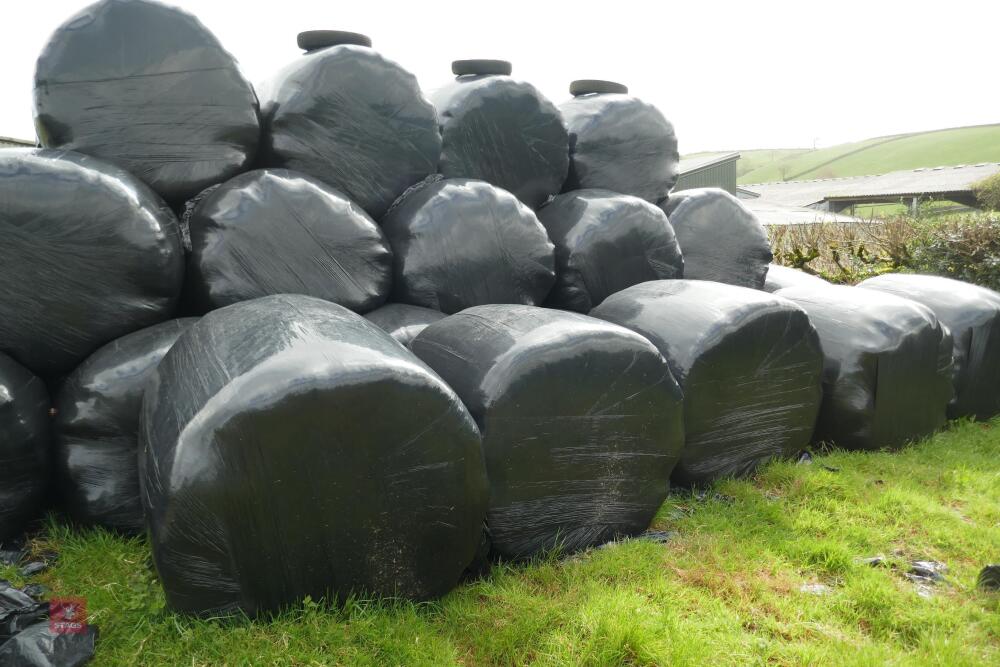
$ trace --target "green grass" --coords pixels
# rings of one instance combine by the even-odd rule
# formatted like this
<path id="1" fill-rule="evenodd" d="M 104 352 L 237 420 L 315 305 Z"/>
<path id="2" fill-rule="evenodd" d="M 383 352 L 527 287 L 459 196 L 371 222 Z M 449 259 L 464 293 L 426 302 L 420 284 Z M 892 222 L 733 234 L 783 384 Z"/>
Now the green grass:
<path id="1" fill-rule="evenodd" d="M 1000 419 L 990 424 L 965 423 L 898 453 L 830 453 L 807 466 L 773 463 L 751 480 L 720 482 L 706 501 L 690 495 L 670 496 L 654 525 L 678 532 L 666 545 L 636 539 L 561 560 L 497 568 L 488 579 L 461 587 L 437 603 L 420 605 L 352 600 L 338 609 L 311 602 L 272 621 L 197 621 L 165 612 L 162 592 L 149 568 L 149 548 L 143 540 L 125 540 L 101 531 L 72 531 L 53 518 L 35 547 L 60 551 L 58 564 L 35 578 L 60 594 L 87 597 L 92 621 L 102 629 L 95 665 L 324 665 L 328 664 L 759 665 L 977 665 L 1000 664 L 1000 595 L 976 591 L 974 581 L 983 564 L 1000 561 Z M 939 559 L 949 566 L 948 582 L 926 600 L 902 574 L 909 559 Z M 888 567 L 870 567 L 857 559 L 878 554 L 888 557 Z M 829 586 L 825 596 L 800 591 L 804 583 Z M 9 567 L 0 576 L 22 582 Z"/>

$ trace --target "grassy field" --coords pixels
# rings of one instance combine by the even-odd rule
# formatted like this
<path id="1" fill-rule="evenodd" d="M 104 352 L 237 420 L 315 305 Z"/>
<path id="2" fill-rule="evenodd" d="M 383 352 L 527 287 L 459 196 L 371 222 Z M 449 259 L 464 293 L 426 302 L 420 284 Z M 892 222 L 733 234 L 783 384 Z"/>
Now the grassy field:
<path id="1" fill-rule="evenodd" d="M 752 480 L 720 482 L 708 495 L 672 494 L 659 514 L 654 527 L 675 532 L 666 543 L 635 539 L 560 560 L 551 558 L 528 565 L 498 567 L 488 579 L 462 586 L 439 602 L 421 605 L 353 600 L 336 609 L 314 601 L 270 621 L 192 620 L 164 612 L 163 595 L 149 567 L 150 552 L 144 540 L 125 540 L 100 531 L 73 532 L 52 518 L 35 548 L 57 550 L 62 556 L 52 568 L 34 578 L 59 594 L 87 597 L 91 620 L 102 630 L 95 665 L 423 665 L 472 664 L 631 665 L 975 665 L 1000 664 L 1000 595 L 975 590 L 975 578 L 983 564 L 1000 561 L 1000 419 L 990 424 L 965 423 L 898 453 L 833 453 L 816 457 L 811 465 L 771 464 Z M 950 568 L 946 582 L 921 592 L 904 574 L 913 559 L 943 560 Z M 884 555 L 884 565 L 872 567 L 861 558 Z M 9 567 L 0 576 L 24 583 Z"/>

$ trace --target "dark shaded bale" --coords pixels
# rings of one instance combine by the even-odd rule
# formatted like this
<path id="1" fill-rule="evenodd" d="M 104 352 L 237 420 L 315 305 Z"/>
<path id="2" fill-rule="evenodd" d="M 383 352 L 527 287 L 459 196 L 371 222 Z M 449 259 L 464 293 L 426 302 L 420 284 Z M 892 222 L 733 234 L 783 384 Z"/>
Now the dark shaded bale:
<path id="1" fill-rule="evenodd" d="M 414 338 L 429 325 L 447 316 L 439 311 L 405 304 L 391 303 L 365 314 L 365 318 L 391 335 L 395 340 L 408 347 Z"/>
<path id="2" fill-rule="evenodd" d="M 43 381 L 8 356 L 0 353 L 0 543 L 18 535 L 30 520 L 41 514 L 48 485 L 49 438 L 49 396 Z"/>
<path id="3" fill-rule="evenodd" d="M 763 290 L 770 293 L 789 287 L 804 286 L 811 286 L 815 287 L 832 284 L 822 278 L 796 269 L 776 264 L 772 264 L 768 267 Z"/>
<path id="4" fill-rule="evenodd" d="M 625 329 L 580 314 L 516 305 L 493 305 L 470 308 L 428 326 L 411 344 L 411 349 L 455 388 L 481 428 L 492 497 L 487 519 L 494 553 L 502 558 L 521 559 L 555 548 L 569 552 L 645 531 L 665 498 L 669 477 L 683 442 L 682 395 L 663 358 L 647 340 Z"/>
<path id="5" fill-rule="evenodd" d="M 791 456 L 809 444 L 820 406 L 823 356 L 818 337 L 803 310 L 789 301 L 754 290 L 706 281 L 651 281 L 614 294 L 591 312 L 592 316 L 618 323 L 647 337 L 666 358 L 684 393 L 685 446 L 671 480 L 681 485 L 704 484 L 725 476 L 745 476 L 770 459 Z"/>

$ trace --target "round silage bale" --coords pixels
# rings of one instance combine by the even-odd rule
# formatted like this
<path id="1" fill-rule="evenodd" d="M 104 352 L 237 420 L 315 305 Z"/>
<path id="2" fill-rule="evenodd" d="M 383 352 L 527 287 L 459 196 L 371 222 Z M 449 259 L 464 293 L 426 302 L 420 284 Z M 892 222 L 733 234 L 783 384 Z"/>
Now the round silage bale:
<path id="1" fill-rule="evenodd" d="M 395 340 L 408 347 L 414 338 L 430 324 L 446 317 L 442 312 L 430 309 L 406 304 L 391 303 L 365 314 L 365 318 L 391 335 Z"/>
<path id="2" fill-rule="evenodd" d="M 818 276 L 810 274 L 800 270 L 772 263 L 768 268 L 763 288 L 765 292 L 773 293 L 781 289 L 802 285 L 817 287 L 831 283 Z"/>

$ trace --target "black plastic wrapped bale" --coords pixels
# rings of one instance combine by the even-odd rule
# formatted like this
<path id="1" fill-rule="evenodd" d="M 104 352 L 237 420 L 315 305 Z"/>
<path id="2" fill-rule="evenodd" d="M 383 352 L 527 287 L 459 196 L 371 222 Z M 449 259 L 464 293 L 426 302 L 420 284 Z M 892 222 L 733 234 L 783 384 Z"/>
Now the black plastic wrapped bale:
<path id="1" fill-rule="evenodd" d="M 522 559 L 557 547 L 566 553 L 645 531 L 667 494 L 669 477 L 683 443 L 682 395 L 663 358 L 648 341 L 626 329 L 579 314 L 519 305 L 491 305 L 471 308 L 426 327 L 410 347 L 457 391 L 480 426 L 492 493 L 487 518 L 494 554 L 505 559 Z"/>
<path id="2" fill-rule="evenodd" d="M 672 478 L 675 483 L 686 486 L 706 484 L 724 476 L 745 476 L 770 459 L 792 456 L 809 444 L 820 408 L 823 355 L 817 334 L 803 310 L 790 302 L 756 290 L 705 281 L 677 280 L 649 282 L 625 289 L 607 299 L 590 314 L 622 325 L 647 337 L 663 353 L 684 392 L 685 446 Z"/>
<path id="3" fill-rule="evenodd" d="M 676 193 L 660 204 L 672 224 L 685 261 L 685 278 L 712 281 L 757 289 L 764 288 L 769 265 L 773 257 L 767 233 L 754 214 L 735 197 L 722 189 L 714 188 L 699 188 Z"/>
<path id="4" fill-rule="evenodd" d="M 806 286 L 818 287 L 831 284 L 824 279 L 801 270 L 796 269 L 776 264 L 770 264 L 767 271 L 763 290 L 770 293 L 789 287 Z"/>
<path id="5" fill-rule="evenodd" d="M 183 252 L 176 218 L 153 191 L 126 172 L 103 161 L 76 153 L 39 149 L 0 149 L 0 282 L 4 290 L 0 302 L 0 352 L 6 352 L 39 375 L 50 378 L 70 371 L 101 345 L 136 330 L 170 318 L 175 307 L 183 278 Z"/>
<path id="6" fill-rule="evenodd" d="M 453 62 L 453 71 L 459 76 L 436 92 L 431 99 L 437 109 L 443 142 L 439 170 L 447 178 L 466 178 L 483 180 L 509 191 L 530 207 L 535 208 L 560 191 L 566 178 L 569 163 L 567 130 L 558 109 L 531 84 L 512 78 L 510 62 L 465 60 Z"/>
<path id="7" fill-rule="evenodd" d="M 452 313 L 477 305 L 500 303 L 539 305 L 544 302 L 555 280 L 554 247 L 535 214 L 512 194 L 482 181 L 459 179 L 446 179 L 428 183 L 411 191 L 394 206 L 381 223 L 393 249 L 394 272 L 392 301 L 416 305 Z"/>
<path id="8" fill-rule="evenodd" d="M 203 312 L 238 302 L 275 294 L 289 293 L 312 296 L 337 303 L 357 312 L 372 310 L 384 302 L 392 281 L 392 254 L 384 234 L 368 214 L 341 193 L 314 178 L 284 169 L 265 169 L 242 174 L 216 188 L 193 208 L 189 221 L 192 249 L 188 261 L 185 294 Z"/>
<path id="9" fill-rule="evenodd" d="M 127 335 L 104 346 L 92 355 L 64 381 L 55 400 L 56 416 L 54 424 L 53 455 L 60 493 L 70 516 L 83 525 L 99 525 L 128 534 L 141 533 L 144 528 L 144 517 L 139 495 L 138 466 L 138 435 L 143 393 L 146 385 L 162 358 L 183 332 L 197 320 L 187 318 L 168 321 Z"/>
<path id="10" fill-rule="evenodd" d="M 311 50 L 281 71 L 260 90 L 264 128 L 263 165 L 285 167 L 309 174 L 344 193 L 377 220 L 406 189 L 437 170 L 442 144 L 435 109 L 423 95 L 414 76 L 395 62 L 380 55 L 363 36 L 346 33 L 312 31 L 313 39 L 301 42 Z"/>
<path id="11" fill-rule="evenodd" d="M 627 93 L 627 88 L 598 81 L 580 81 L 571 86 L 570 92 L 575 97 L 559 106 L 569 133 L 570 168 L 563 191 L 591 188 L 605 189 L 642 198 L 653 204 L 666 197 L 677 181 L 679 158 L 677 139 L 672 125 L 657 108 Z"/>
<path id="12" fill-rule="evenodd" d="M 408 347 L 414 338 L 429 325 L 445 317 L 440 311 L 406 304 L 390 303 L 364 315 L 368 320 L 391 335 L 395 340 Z"/>
<path id="13" fill-rule="evenodd" d="M 804 286 L 781 289 L 776 295 L 789 299 L 804 308 L 820 336 L 825 356 L 823 379 L 824 399 L 815 434 L 815 441 L 831 443 L 846 449 L 875 449 L 900 446 L 911 440 L 928 435 L 945 424 L 947 406 L 951 399 L 951 336 L 944 330 L 931 310 L 916 302 L 872 289 L 831 285 L 818 287 Z"/>
<path id="14" fill-rule="evenodd" d="M 8 356 L 0 353 L 0 543 L 15 536 L 22 531 L 27 523 L 41 512 L 48 486 L 49 436 L 49 396 L 44 382 Z"/>
<path id="15" fill-rule="evenodd" d="M 882 291 L 913 300 L 930 308 L 942 324 L 948 328 L 953 338 L 953 385 L 955 394 L 948 411 L 949 418 L 973 416 L 984 420 L 1000 413 L 1000 294 L 989 289 L 960 281 L 936 276 L 889 274 L 876 277 L 862 282 L 860 287 Z"/>
<path id="16" fill-rule="evenodd" d="M 138 176 L 168 201 L 180 203 L 211 184 L 228 179 L 246 168 L 256 153 L 260 132 L 257 98 L 234 59 L 195 17 L 179 9 L 146 0 L 101 0 L 68 19 L 53 35 L 37 61 L 34 92 L 36 130 L 43 146 L 79 151 L 111 161 Z"/>
<path id="17" fill-rule="evenodd" d="M 639 198 L 603 190 L 587 189 L 559 195 L 538 211 L 538 216 L 555 246 L 556 270 L 556 283 L 546 302 L 547 306 L 586 313 L 610 295 L 632 285 L 659 279 L 678 279 L 683 277 L 684 263 L 673 229 L 661 209 Z"/>
<path id="18" fill-rule="evenodd" d="M 308 596 L 344 599 L 350 593 L 424 600 L 445 594 L 456 584 L 480 544 L 488 492 L 479 434 L 474 421 L 453 391 L 425 365 L 378 327 L 341 306 L 302 295 L 278 295 L 240 303 L 209 313 L 185 333 L 163 359 L 145 393 L 141 426 L 140 481 L 155 561 L 170 607 L 179 612 L 208 614 L 241 610 L 251 615 L 277 610 Z"/>

